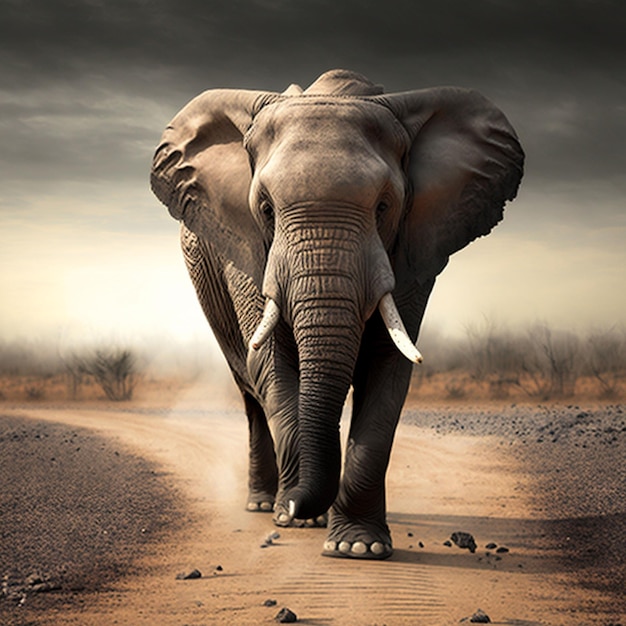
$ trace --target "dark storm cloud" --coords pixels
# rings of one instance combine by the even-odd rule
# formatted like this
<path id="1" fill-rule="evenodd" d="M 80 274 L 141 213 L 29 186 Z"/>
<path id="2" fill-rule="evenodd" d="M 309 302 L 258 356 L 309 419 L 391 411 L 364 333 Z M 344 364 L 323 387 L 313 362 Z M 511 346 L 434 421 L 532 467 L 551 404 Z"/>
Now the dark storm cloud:
<path id="1" fill-rule="evenodd" d="M 355 0 L 227 0 L 221 1 L 175 0 L 4 0 L 0 30 L 5 71 L 10 71 L 14 80 L 28 84 L 34 71 L 38 78 L 72 78 L 87 71 L 120 73 L 136 80 L 133 69 L 176 70 L 182 80 L 210 80 L 225 77 L 234 83 L 259 76 L 277 90 L 291 72 L 318 71 L 323 64 L 345 59 L 372 67 L 385 66 L 387 57 L 396 60 L 413 57 L 417 73 L 433 74 L 438 68 L 421 67 L 420 59 L 453 59 L 461 68 L 482 57 L 488 68 L 507 66 L 511 71 L 533 63 L 564 69 L 600 65 L 608 71 L 621 72 L 625 11 L 621 2 L 556 0 L 541 1 L 483 0 L 468 3 L 454 0 L 364 2 Z M 390 75 L 394 88 L 401 86 L 402 76 Z M 454 66 L 444 69 L 444 74 L 454 73 Z M 150 73 L 143 82 L 153 79 Z"/>
<path id="2" fill-rule="evenodd" d="M 528 154 L 528 171 L 540 185 L 588 179 L 623 185 L 626 87 L 624 76 L 626 4 L 617 0 L 478 0 L 471 2 L 455 0 L 362 2 L 355 0 L 171 0 L 3 0 L 0 17 L 1 123 L 4 141 L 14 149 L 1 157 L 2 176 L 11 179 L 58 180 L 63 177 L 100 180 L 138 179 L 143 185 L 151 151 L 165 123 L 192 95 L 211 87 L 241 87 L 283 90 L 290 82 L 309 83 L 326 68 L 346 67 L 360 71 L 392 92 L 442 83 L 476 87 L 505 109 L 519 132 Z"/>

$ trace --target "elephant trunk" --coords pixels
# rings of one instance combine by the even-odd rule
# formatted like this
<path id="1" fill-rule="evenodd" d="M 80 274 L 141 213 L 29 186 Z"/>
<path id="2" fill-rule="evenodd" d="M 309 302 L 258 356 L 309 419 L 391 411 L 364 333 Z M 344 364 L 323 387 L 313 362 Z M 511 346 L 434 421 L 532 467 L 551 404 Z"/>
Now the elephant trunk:
<path id="1" fill-rule="evenodd" d="M 324 513 L 331 506 L 338 492 L 341 463 L 341 455 L 339 427 L 343 405 L 350 386 L 359 348 L 363 322 L 359 318 L 356 311 L 317 299 L 313 302 L 308 301 L 305 307 L 313 307 L 320 311 L 320 319 L 311 325 L 310 312 L 294 317 L 294 334 L 299 353 L 300 370 L 299 421 L 300 460 L 298 487 L 286 497 L 293 502 L 293 515 L 298 518 L 312 518 Z"/>

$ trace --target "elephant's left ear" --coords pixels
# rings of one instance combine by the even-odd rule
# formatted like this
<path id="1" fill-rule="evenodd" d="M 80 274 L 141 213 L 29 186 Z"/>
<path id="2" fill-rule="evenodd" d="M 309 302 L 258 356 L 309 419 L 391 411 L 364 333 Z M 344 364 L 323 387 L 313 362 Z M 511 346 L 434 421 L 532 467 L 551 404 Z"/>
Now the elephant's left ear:
<path id="1" fill-rule="evenodd" d="M 236 268 L 253 278 L 260 286 L 263 275 L 265 256 L 263 238 L 249 211 L 248 196 L 251 178 L 251 171 L 248 154 L 243 146 L 243 138 L 256 112 L 278 95 L 266 92 L 224 89 L 206 91 L 195 98 L 178 113 L 167 127 L 154 156 L 151 174 L 151 186 L 154 193 L 167 207 L 174 218 L 184 222 L 188 229 L 211 244 L 223 258 L 233 263 Z"/>
<path id="2" fill-rule="evenodd" d="M 524 154 L 515 132 L 502 112 L 488 100 L 476 92 L 459 88 L 443 87 L 385 96 L 384 101 L 408 131 L 411 142 L 407 174 L 412 188 L 412 198 L 398 253 L 402 254 L 420 283 L 433 279 L 445 266 L 450 255 L 491 230 L 502 218 L 505 201 L 514 199 L 523 173 Z"/>

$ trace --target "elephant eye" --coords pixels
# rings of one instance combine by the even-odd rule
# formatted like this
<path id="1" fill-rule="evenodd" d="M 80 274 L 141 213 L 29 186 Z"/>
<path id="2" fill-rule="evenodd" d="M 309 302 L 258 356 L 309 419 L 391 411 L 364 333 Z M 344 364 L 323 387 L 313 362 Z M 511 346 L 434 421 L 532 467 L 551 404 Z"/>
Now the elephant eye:
<path id="1" fill-rule="evenodd" d="M 380 216 L 386 212 L 388 208 L 388 204 L 385 202 L 380 202 L 377 207 L 376 211 L 378 216 Z"/>
<path id="2" fill-rule="evenodd" d="M 259 208 L 261 212 L 268 220 L 272 220 L 274 216 L 274 208 L 270 200 L 266 199 L 263 199 L 260 204 Z"/>

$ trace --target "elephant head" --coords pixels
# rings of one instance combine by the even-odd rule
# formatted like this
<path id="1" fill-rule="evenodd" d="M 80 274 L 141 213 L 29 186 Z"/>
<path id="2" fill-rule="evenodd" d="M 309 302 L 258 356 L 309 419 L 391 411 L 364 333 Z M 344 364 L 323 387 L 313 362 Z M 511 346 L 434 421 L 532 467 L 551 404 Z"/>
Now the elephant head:
<path id="1" fill-rule="evenodd" d="M 414 345 L 419 325 L 409 325 L 410 340 L 390 293 L 401 293 L 405 306 L 415 285 L 427 285 L 444 268 L 450 255 L 490 230 L 501 218 L 505 202 L 514 198 L 522 175 L 523 154 L 514 131 L 500 110 L 475 91 L 444 87 L 388 95 L 359 74 L 338 70 L 326 73 L 305 91 L 293 85 L 283 94 L 241 90 L 210 90 L 193 99 L 169 124 L 155 156 L 151 180 L 154 193 L 189 230 L 208 241 L 223 260 L 251 279 L 266 300 L 265 314 L 241 332 L 253 352 L 263 344 L 280 318 L 292 331 L 299 371 L 298 420 L 300 447 L 300 480 L 289 495 L 293 514 L 305 518 L 325 511 L 336 496 L 340 469 L 338 421 L 354 373 L 364 329 L 378 307 L 395 341 L 410 360 L 421 360 Z"/>

